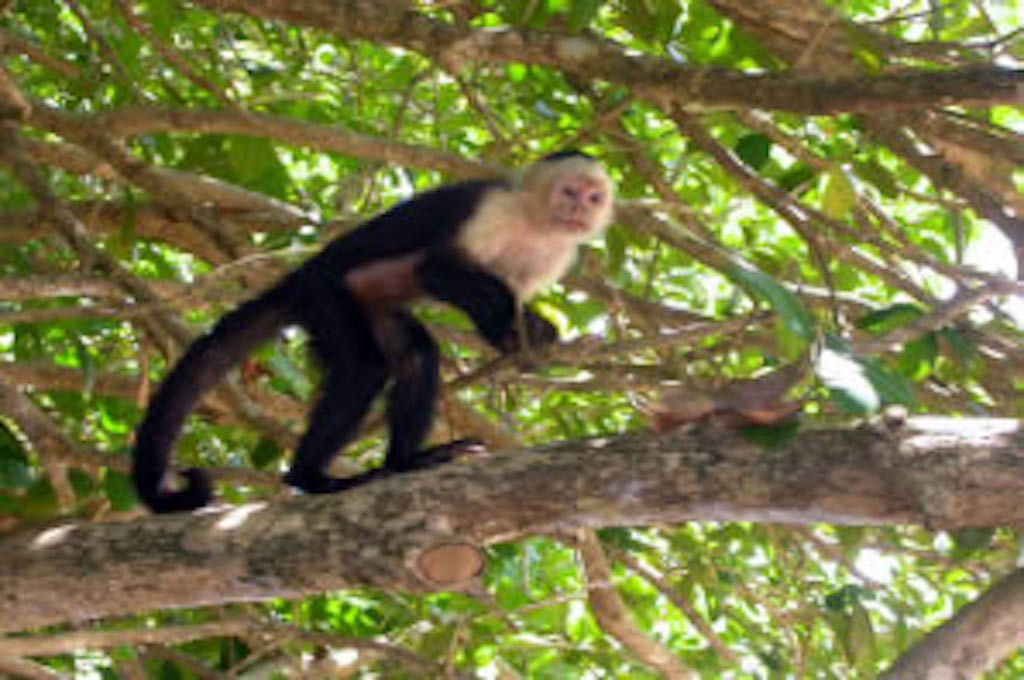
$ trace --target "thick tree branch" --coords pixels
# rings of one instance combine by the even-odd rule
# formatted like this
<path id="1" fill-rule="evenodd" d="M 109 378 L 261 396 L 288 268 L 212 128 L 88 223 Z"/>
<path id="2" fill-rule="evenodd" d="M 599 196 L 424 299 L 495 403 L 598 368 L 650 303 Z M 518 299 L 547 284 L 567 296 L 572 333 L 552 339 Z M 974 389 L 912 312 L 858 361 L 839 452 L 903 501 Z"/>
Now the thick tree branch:
<path id="1" fill-rule="evenodd" d="M 129 206 L 113 202 L 82 202 L 66 204 L 68 209 L 86 228 L 88 232 L 98 235 L 117 233 L 128 223 L 140 237 L 160 240 L 189 252 L 210 263 L 221 264 L 229 260 L 209 238 L 189 223 L 173 219 L 162 206 L 151 203 Z M 52 218 L 42 210 L 0 213 L 0 242 L 20 243 L 59 230 L 58 226 Z M 294 227 L 297 221 L 291 218 L 285 223 L 275 222 L 265 213 L 255 213 L 246 216 L 257 218 L 255 223 L 250 219 L 245 222 L 248 226 L 262 228 L 284 226 Z"/>
<path id="2" fill-rule="evenodd" d="M 94 116 L 95 124 L 114 136 L 123 137 L 164 132 L 219 134 L 239 134 L 273 139 L 282 144 L 307 147 L 378 162 L 417 167 L 433 168 L 460 177 L 474 177 L 505 174 L 503 169 L 426 147 L 403 143 L 394 140 L 353 133 L 340 128 L 264 114 L 229 110 L 173 109 L 152 107 L 119 109 Z"/>
<path id="3" fill-rule="evenodd" d="M 0 630 L 13 630 L 156 609 L 288 597 L 365 585 L 419 591 L 458 587 L 458 582 L 430 583 L 421 569 L 421 557 L 441 548 L 456 551 L 531 534 L 561 532 L 567 528 L 677 523 L 690 520 L 855 524 L 922 524 L 937 528 L 1024 523 L 1024 432 L 1019 421 L 920 418 L 894 432 L 877 428 L 806 430 L 778 450 L 765 451 L 733 431 L 708 427 L 664 438 L 645 434 L 558 444 L 527 452 L 517 451 L 380 481 L 346 494 L 295 498 L 272 504 L 254 504 L 206 514 L 161 516 L 123 524 L 70 523 L 43 531 L 17 533 L 0 542 Z"/>
<path id="4" fill-rule="evenodd" d="M 886 74 L 871 78 L 808 78 L 774 74 L 750 75 L 721 69 L 680 66 L 677 62 L 631 53 L 615 43 L 587 35 L 569 36 L 517 28 L 477 29 L 436 20 L 409 10 L 405 3 L 358 0 L 307 0 L 301 3 L 282 0 L 197 0 L 197 4 L 218 11 L 230 11 L 330 31 L 341 36 L 370 40 L 408 48 L 454 64 L 469 60 L 500 63 L 519 62 L 550 66 L 589 80 L 596 78 L 627 85 L 639 95 L 666 104 L 686 104 L 709 108 L 765 108 L 812 114 L 923 108 L 956 104 L 969 105 L 1021 102 L 1024 72 L 992 68 Z"/>
<path id="5" fill-rule="evenodd" d="M 972 678 L 994 669 L 1024 644 L 1024 628 L 1020 625 L 1024 616 L 1024 570 L 1017 570 L 998 583 L 979 598 L 965 606 L 951 619 L 919 641 L 882 676 L 885 680 L 926 680 L 939 677 L 958 678 Z"/>
<path id="6" fill-rule="evenodd" d="M 0 657 L 0 671 L 5 677 L 20 678 L 27 680 L 61 680 L 67 677 L 43 665 L 19 657 Z"/>
<path id="7" fill-rule="evenodd" d="M 849 67 L 855 63 L 855 52 L 848 44 L 847 37 L 850 30 L 856 30 L 858 35 L 874 41 L 881 41 L 885 36 L 881 33 L 847 21 L 842 15 L 819 0 L 790 0 L 786 2 L 749 2 L 745 0 L 709 0 L 709 4 L 717 11 L 789 63 L 802 70 L 820 73 L 849 73 Z"/>

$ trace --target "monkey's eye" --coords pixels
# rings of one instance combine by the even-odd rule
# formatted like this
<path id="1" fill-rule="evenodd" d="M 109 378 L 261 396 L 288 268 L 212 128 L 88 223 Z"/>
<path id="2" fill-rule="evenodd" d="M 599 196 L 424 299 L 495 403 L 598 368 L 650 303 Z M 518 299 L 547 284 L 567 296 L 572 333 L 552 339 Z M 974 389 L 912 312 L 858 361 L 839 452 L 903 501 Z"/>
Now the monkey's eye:
<path id="1" fill-rule="evenodd" d="M 577 191 L 574 187 L 570 186 L 564 186 L 561 192 L 564 197 L 573 199 L 577 199 Z"/>
<path id="2" fill-rule="evenodd" d="M 591 205 L 597 206 L 603 202 L 603 194 L 600 192 L 594 192 L 588 195 L 588 200 Z"/>

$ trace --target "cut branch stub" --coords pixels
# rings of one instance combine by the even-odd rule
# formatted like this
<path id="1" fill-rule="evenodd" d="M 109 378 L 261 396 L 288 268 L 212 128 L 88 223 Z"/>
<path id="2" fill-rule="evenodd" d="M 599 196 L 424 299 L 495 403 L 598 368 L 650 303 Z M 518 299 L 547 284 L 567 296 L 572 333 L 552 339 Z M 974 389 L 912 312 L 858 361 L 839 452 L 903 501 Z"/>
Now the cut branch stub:
<path id="1" fill-rule="evenodd" d="M 416 559 L 415 569 L 422 578 L 439 585 L 451 586 L 474 578 L 482 572 L 485 562 L 482 553 L 477 547 L 467 543 L 446 543 L 425 549 Z"/>

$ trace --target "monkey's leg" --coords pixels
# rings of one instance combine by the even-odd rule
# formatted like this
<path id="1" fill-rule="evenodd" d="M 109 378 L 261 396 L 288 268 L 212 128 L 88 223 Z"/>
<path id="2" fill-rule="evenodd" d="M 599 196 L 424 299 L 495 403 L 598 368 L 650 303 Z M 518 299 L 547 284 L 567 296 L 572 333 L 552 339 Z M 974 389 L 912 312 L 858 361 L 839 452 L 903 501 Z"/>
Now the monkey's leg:
<path id="1" fill-rule="evenodd" d="M 413 316 L 403 310 L 390 315 L 389 324 L 392 339 L 401 339 L 399 348 L 390 343 L 385 347 L 389 354 L 394 382 L 389 392 L 387 407 L 387 418 L 390 430 L 390 441 L 384 467 L 389 471 L 402 472 L 430 467 L 452 460 L 457 454 L 480 443 L 476 440 L 460 440 L 424 449 L 420 447 L 428 434 L 434 420 L 439 387 L 439 350 L 428 330 Z"/>
<path id="2" fill-rule="evenodd" d="M 399 472 L 426 466 L 427 461 L 422 459 L 420 447 L 433 423 L 439 387 L 439 367 L 440 359 L 438 347 L 426 328 L 408 312 L 396 311 L 391 316 L 389 327 L 392 342 L 386 343 L 385 350 L 389 357 L 394 381 L 389 392 L 387 404 L 387 419 L 390 431 L 390 442 L 384 465 L 388 470 Z"/>
<path id="3" fill-rule="evenodd" d="M 419 448 L 432 423 L 438 390 L 439 351 L 436 344 L 425 327 L 406 311 L 394 311 L 374 316 L 370 323 L 375 343 L 374 351 L 352 346 L 349 353 L 328 352 L 340 370 L 332 371 L 325 384 L 325 393 L 315 408 L 309 428 L 300 444 L 295 463 L 285 480 L 309 493 L 330 493 L 349 489 L 376 479 L 411 470 L 426 467 L 450 460 L 462 445 L 443 445 L 421 453 Z M 325 471 L 335 451 L 351 439 L 377 391 L 389 373 L 394 379 L 387 402 L 387 419 L 390 430 L 390 442 L 383 467 L 341 479 L 329 478 Z M 343 357 L 361 356 L 360 362 L 344 361 Z"/>
<path id="4" fill-rule="evenodd" d="M 325 378 L 323 393 L 311 413 L 308 428 L 300 440 L 291 469 L 284 477 L 285 482 L 308 493 L 331 493 L 344 490 L 358 484 L 355 478 L 331 478 L 327 473 L 330 463 L 339 450 L 353 439 L 375 396 L 384 386 L 386 371 L 382 363 L 359 368 L 351 367 L 345 371 L 333 371 Z"/>
<path id="5" fill-rule="evenodd" d="M 329 284 L 326 279 L 314 279 L 306 292 L 303 321 L 310 334 L 314 351 L 324 366 L 325 372 L 321 396 L 310 414 L 308 428 L 300 440 L 291 469 L 284 477 L 285 482 L 308 493 L 330 493 L 346 489 L 359 483 L 356 478 L 336 479 L 326 475 L 330 462 L 340 449 L 353 439 L 374 398 L 383 388 L 388 375 L 388 365 L 376 344 L 370 322 L 363 310 L 343 289 Z"/>

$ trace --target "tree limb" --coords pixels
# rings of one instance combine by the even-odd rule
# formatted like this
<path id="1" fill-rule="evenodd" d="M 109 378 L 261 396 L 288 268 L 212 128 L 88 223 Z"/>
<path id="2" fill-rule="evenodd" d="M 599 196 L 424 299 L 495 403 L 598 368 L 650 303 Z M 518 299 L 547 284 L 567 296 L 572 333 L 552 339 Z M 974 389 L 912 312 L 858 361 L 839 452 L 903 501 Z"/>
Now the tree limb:
<path id="1" fill-rule="evenodd" d="M 465 549 L 533 534 L 559 532 L 567 528 L 680 523 L 689 520 L 854 524 L 922 524 L 936 528 L 1024 524 L 1024 435 L 1019 421 L 924 418 L 892 431 L 869 426 L 804 431 L 780 448 L 767 452 L 732 430 L 707 427 L 665 437 L 643 434 L 563 443 L 381 480 L 345 494 L 297 497 L 270 504 L 254 504 L 196 515 L 170 515 L 117 524 L 70 523 L 40 531 L 16 532 L 0 542 L 0 632 L 157 609 L 289 597 L 366 585 L 419 592 L 457 588 L 460 582 L 431 583 L 420 570 L 419 559 L 434 549 Z"/>
<path id="2" fill-rule="evenodd" d="M 1024 643 L 1024 628 L 1019 624 L 1024 617 L 1024 570 L 1016 570 L 1003 579 L 976 600 L 966 605 L 952 618 L 920 640 L 880 677 L 886 680 L 925 680 L 938 677 L 961 678 L 979 677 L 983 672 L 993 670 Z"/>
<path id="3" fill-rule="evenodd" d="M 667 680 L 696 680 L 699 676 L 691 669 L 686 667 L 676 655 L 653 638 L 637 627 L 629 609 L 616 589 L 604 550 L 593 530 L 585 529 L 580 532 L 578 545 L 587 579 L 588 602 L 592 613 L 603 631 L 615 638 L 637 658 L 656 670 Z"/>
<path id="4" fill-rule="evenodd" d="M 613 42 L 588 35 L 563 35 L 519 28 L 475 29 L 438 20 L 404 9 L 404 3 L 357 0 L 312 0 L 300 4 L 278 0 L 197 0 L 197 4 L 218 11 L 231 11 L 329 31 L 339 35 L 402 46 L 454 64 L 469 60 L 499 63 L 516 62 L 550 66 L 589 80 L 597 78 L 630 86 L 637 94 L 659 102 L 695 105 L 705 108 L 762 108 L 816 114 L 926 108 L 958 104 L 973 105 L 1020 102 L 1024 72 L 995 68 L 972 68 L 943 72 L 927 71 L 884 74 L 872 77 L 826 78 L 771 74 L 752 75 L 716 68 L 681 66 L 677 62 L 634 53 Z"/>

